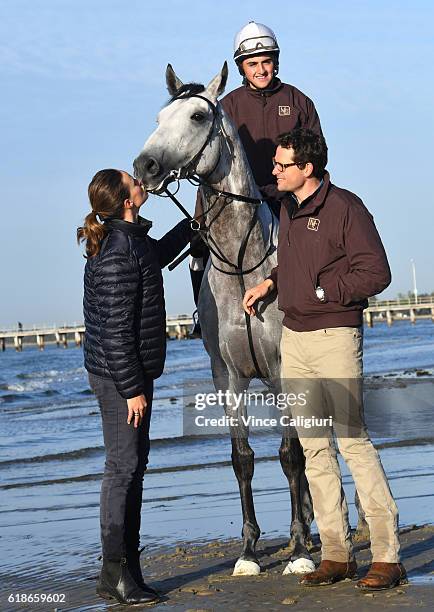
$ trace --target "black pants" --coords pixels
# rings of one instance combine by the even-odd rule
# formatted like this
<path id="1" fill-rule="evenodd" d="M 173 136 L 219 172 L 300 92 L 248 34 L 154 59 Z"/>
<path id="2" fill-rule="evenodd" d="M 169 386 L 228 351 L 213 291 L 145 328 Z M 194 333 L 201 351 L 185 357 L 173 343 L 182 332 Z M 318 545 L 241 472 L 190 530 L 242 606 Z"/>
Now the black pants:
<path id="1" fill-rule="evenodd" d="M 145 396 L 148 403 L 144 418 L 138 428 L 134 428 L 133 423 L 127 425 L 127 401 L 120 396 L 112 380 L 99 377 L 89 373 L 89 383 L 97 398 L 101 411 L 104 441 L 106 455 L 104 475 L 101 490 L 100 510 L 101 540 L 104 559 L 118 560 L 139 549 L 140 516 L 142 500 L 143 478 L 147 466 L 150 445 L 149 434 L 153 388 L 153 379 L 146 380 Z"/>

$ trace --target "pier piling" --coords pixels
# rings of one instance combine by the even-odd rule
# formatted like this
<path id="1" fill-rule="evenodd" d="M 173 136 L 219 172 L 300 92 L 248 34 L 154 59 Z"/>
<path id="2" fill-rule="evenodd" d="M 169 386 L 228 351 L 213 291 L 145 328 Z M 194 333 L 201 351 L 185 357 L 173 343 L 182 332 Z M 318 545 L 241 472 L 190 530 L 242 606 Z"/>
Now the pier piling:
<path id="1" fill-rule="evenodd" d="M 23 348 L 23 340 L 22 336 L 14 336 L 14 345 L 17 352 L 21 352 Z"/>
<path id="2" fill-rule="evenodd" d="M 38 346 L 40 350 L 44 350 L 45 346 L 45 338 L 43 334 L 38 334 L 36 337 L 37 346 Z"/>

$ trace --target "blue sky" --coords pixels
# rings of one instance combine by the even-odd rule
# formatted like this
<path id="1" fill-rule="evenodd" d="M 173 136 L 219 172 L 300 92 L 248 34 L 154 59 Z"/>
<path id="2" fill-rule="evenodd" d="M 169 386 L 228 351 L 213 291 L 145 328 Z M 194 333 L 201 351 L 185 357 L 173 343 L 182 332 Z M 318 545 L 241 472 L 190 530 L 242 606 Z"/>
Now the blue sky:
<path id="1" fill-rule="evenodd" d="M 2 87 L 0 121 L 2 146 L 1 181 L 2 227 L 0 241 L 1 282 L 0 327 L 12 326 L 19 320 L 26 324 L 81 321 L 83 259 L 75 242 L 75 230 L 88 210 L 86 188 L 93 174 L 103 166 L 128 169 L 155 124 L 156 114 L 167 98 L 164 80 L 165 65 L 170 61 L 182 79 L 207 83 L 220 69 L 225 58 L 230 64 L 229 90 L 239 85 L 240 78 L 231 59 L 234 33 L 250 19 L 266 23 L 276 31 L 281 48 L 281 79 L 297 86 L 315 101 L 328 143 L 332 181 L 359 194 L 373 214 L 387 250 L 394 279 L 385 297 L 411 289 L 411 257 L 416 261 L 418 291 L 434 291 L 433 205 L 430 187 L 434 130 L 433 36 L 434 8 L 430 1 L 341 1 L 279 2 L 187 1 L 167 0 L 163 2 L 98 0 L 1 0 L 0 5 L 0 71 Z M 192 300 L 187 265 L 165 274 L 167 309 L 170 314 L 192 311 Z M 181 217 L 167 200 L 151 197 L 142 213 L 154 221 L 153 235 L 158 238 Z M 193 211 L 194 194 L 189 185 L 182 188 L 182 201 Z"/>

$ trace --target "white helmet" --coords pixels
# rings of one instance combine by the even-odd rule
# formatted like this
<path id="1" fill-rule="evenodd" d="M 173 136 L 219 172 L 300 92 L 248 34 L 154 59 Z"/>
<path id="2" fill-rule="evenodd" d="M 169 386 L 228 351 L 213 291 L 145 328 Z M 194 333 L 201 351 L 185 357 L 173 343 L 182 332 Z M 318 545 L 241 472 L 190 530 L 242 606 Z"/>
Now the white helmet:
<path id="1" fill-rule="evenodd" d="M 278 60 L 279 48 L 275 34 L 270 28 L 262 24 L 251 21 L 236 34 L 234 41 L 234 60 L 238 65 L 247 57 L 272 52 L 276 54 Z"/>

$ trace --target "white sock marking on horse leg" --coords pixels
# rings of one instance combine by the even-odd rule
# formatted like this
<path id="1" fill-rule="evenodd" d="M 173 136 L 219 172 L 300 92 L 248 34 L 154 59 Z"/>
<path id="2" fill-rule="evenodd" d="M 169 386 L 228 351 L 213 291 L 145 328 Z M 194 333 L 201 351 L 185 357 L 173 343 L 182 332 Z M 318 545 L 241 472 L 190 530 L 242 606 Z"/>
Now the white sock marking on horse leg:
<path id="1" fill-rule="evenodd" d="M 260 566 L 256 563 L 248 560 L 238 559 L 234 567 L 233 574 L 231 575 L 236 576 L 247 575 L 251 576 L 260 574 Z"/>
<path id="2" fill-rule="evenodd" d="M 289 561 L 283 572 L 283 575 L 294 574 L 305 574 L 311 572 L 315 570 L 315 565 L 312 560 L 307 559 L 303 558 L 299 558 L 294 561 Z"/>

